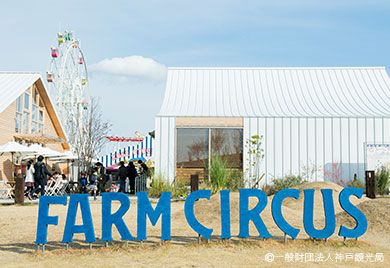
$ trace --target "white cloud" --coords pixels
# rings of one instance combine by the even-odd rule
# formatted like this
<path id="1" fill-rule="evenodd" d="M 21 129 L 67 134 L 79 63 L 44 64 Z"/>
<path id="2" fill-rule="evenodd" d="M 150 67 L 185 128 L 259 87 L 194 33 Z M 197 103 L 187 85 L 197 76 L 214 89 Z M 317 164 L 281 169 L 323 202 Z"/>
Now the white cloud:
<path id="1" fill-rule="evenodd" d="M 135 55 L 121 58 L 117 58 L 105 59 L 97 63 L 90 66 L 90 70 L 95 71 L 125 76 L 130 76 L 135 77 L 146 78 L 159 81 L 162 81 L 166 79 L 167 68 L 165 65 L 161 64 L 150 58 L 146 58 L 142 56 Z"/>

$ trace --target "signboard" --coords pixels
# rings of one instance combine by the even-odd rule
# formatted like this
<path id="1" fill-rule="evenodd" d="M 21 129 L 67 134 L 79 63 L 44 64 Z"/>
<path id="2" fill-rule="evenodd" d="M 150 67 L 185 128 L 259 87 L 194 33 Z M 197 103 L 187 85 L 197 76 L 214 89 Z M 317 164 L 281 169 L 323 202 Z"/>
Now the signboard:
<path id="1" fill-rule="evenodd" d="M 382 168 L 383 167 L 390 168 L 390 144 L 367 144 L 366 151 L 367 166 L 367 170 L 377 170 Z"/>
<path id="2" fill-rule="evenodd" d="M 130 208 L 130 199 L 125 193 L 102 193 L 102 212 L 101 216 L 102 232 L 100 241 L 112 241 L 112 227 L 116 227 L 123 241 L 136 240 L 140 241 L 147 240 L 146 222 L 148 217 L 154 227 L 161 216 L 161 240 L 171 240 L 171 192 L 163 192 L 154 209 L 146 192 L 137 192 L 137 230 L 130 230 L 123 218 Z M 239 189 L 239 237 L 244 238 L 250 237 L 249 232 L 250 221 L 255 225 L 260 237 L 267 238 L 273 238 L 261 217 L 261 213 L 267 205 L 268 201 L 267 195 L 260 189 Z M 86 242 L 92 243 L 96 241 L 93 221 L 89 203 L 88 194 L 75 194 L 70 196 L 62 242 L 67 244 L 73 242 L 73 234 L 78 233 L 84 234 Z M 325 219 L 325 227 L 321 229 L 316 229 L 313 222 L 314 198 L 315 189 L 304 189 L 303 194 L 304 201 L 303 214 L 303 225 L 306 233 L 311 237 L 318 239 L 326 239 L 333 235 L 336 230 L 336 221 L 332 189 L 321 189 L 323 200 Z M 355 228 L 348 228 L 341 224 L 337 234 L 342 237 L 355 238 L 362 236 L 367 231 L 367 220 L 364 214 L 350 202 L 351 195 L 361 199 L 364 189 L 349 187 L 342 190 L 339 195 L 338 200 L 343 210 L 356 220 Z M 66 206 L 68 201 L 67 196 L 40 196 L 36 240 L 35 244 L 42 245 L 47 244 L 48 225 L 58 225 L 58 216 L 49 216 L 49 209 L 51 204 L 58 204 Z M 272 216 L 277 226 L 287 235 L 295 239 L 299 233 L 301 229 L 295 228 L 288 223 L 282 214 L 282 203 L 287 198 L 299 199 L 301 191 L 297 189 L 284 189 L 275 194 L 271 206 Z M 184 212 L 188 225 L 199 235 L 209 239 L 214 230 L 207 227 L 207 222 L 199 222 L 194 213 L 195 202 L 200 199 L 210 199 L 212 190 L 199 190 L 191 193 L 187 198 L 184 205 Z M 220 215 L 221 225 L 221 239 L 231 238 L 230 191 L 224 189 L 220 194 L 221 211 Z M 249 198 L 255 198 L 259 201 L 253 209 L 249 208 Z M 82 225 L 76 225 L 76 216 L 79 209 L 82 217 Z M 116 212 L 112 213 L 112 202 L 119 202 L 120 206 Z"/>

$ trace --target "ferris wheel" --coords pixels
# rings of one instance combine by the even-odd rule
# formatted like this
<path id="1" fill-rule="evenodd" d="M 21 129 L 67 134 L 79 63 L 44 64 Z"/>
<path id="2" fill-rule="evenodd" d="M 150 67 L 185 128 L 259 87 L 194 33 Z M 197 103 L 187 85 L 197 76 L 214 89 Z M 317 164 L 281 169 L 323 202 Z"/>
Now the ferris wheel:
<path id="1" fill-rule="evenodd" d="M 89 116 L 90 93 L 88 79 L 88 72 L 84 56 L 79 44 L 79 40 L 75 39 L 72 31 L 66 31 L 63 33 L 57 33 L 58 46 L 51 48 L 51 59 L 50 68 L 47 72 L 47 81 L 49 85 L 49 92 L 54 99 L 57 111 L 61 121 L 65 128 L 69 136 L 69 140 L 71 144 L 76 144 L 77 137 L 81 138 L 85 127 L 86 120 Z"/>

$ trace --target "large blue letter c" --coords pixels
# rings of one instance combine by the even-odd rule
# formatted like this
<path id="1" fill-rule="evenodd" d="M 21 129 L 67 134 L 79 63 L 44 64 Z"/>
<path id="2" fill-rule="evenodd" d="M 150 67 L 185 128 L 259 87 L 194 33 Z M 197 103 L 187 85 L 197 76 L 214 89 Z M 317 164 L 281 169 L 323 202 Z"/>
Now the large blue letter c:
<path id="1" fill-rule="evenodd" d="M 204 237 L 208 239 L 209 239 L 213 231 L 213 229 L 206 228 L 206 227 L 199 223 L 194 214 L 194 205 L 197 200 L 201 198 L 205 198 L 210 199 L 211 191 L 212 190 L 197 190 L 199 191 L 192 192 L 187 198 L 185 202 L 184 211 L 185 209 L 185 216 L 188 223 L 193 230 Z"/>

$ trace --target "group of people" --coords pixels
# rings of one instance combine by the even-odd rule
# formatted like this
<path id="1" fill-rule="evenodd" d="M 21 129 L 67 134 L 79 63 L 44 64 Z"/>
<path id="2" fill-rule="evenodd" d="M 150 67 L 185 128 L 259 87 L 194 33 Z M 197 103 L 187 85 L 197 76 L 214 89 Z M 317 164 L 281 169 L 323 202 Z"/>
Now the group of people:
<path id="1" fill-rule="evenodd" d="M 28 160 L 26 168 L 25 184 L 26 188 L 25 195 L 31 200 L 37 197 L 38 194 L 44 195 L 46 185 L 57 180 L 66 180 L 66 176 L 57 172 L 51 174 L 43 162 L 44 158 L 41 154 L 37 159 L 37 162 L 34 164 L 33 160 Z M 110 171 L 106 171 L 102 163 L 98 162 L 92 169 L 87 172 L 81 172 L 80 177 L 78 181 L 80 193 L 91 193 L 94 197 L 94 199 L 103 192 L 110 192 L 112 185 L 112 175 Z M 136 177 L 142 175 L 149 175 L 149 170 L 146 164 L 141 160 L 138 161 L 139 166 L 138 171 L 133 162 L 129 162 L 127 166 L 121 160 L 118 174 L 118 178 L 120 182 L 119 192 L 129 193 L 134 194 L 136 189 L 135 188 Z"/>
<path id="2" fill-rule="evenodd" d="M 45 187 L 47 184 L 47 177 L 49 176 L 50 178 L 57 179 L 57 176 L 52 176 L 58 174 L 56 173 L 52 175 L 48 170 L 43 162 L 44 157 L 41 155 L 37 157 L 37 161 L 34 165 L 32 160 L 28 160 L 26 168 L 25 185 L 27 189 L 26 190 L 25 195 L 31 200 L 36 197 L 39 192 L 43 196 L 45 193 Z"/>
<path id="3" fill-rule="evenodd" d="M 94 197 L 95 201 L 98 195 L 103 192 L 110 192 L 112 187 L 116 187 L 112 183 L 113 179 L 112 175 L 110 171 L 106 171 L 102 163 L 98 162 L 93 169 L 88 172 L 82 172 L 79 179 L 79 187 L 80 193 L 91 193 Z M 124 161 L 121 161 L 117 176 L 120 183 L 119 192 L 134 194 L 136 189 L 135 188 L 136 177 L 144 174 L 149 175 L 149 170 L 146 164 L 141 160 L 138 161 L 139 166 L 138 171 L 133 162 L 129 162 L 126 167 Z"/>
<path id="4" fill-rule="evenodd" d="M 141 160 L 139 160 L 138 163 L 140 166 L 138 170 L 138 172 L 133 163 L 134 162 L 129 162 L 127 166 L 126 167 L 124 161 L 121 161 L 120 164 L 118 176 L 120 181 L 120 187 L 119 192 L 121 192 L 133 194 L 135 193 L 135 189 L 136 177 L 140 175 L 146 174 L 147 175 L 149 174 L 149 170 L 146 164 Z M 129 185 L 129 187 L 126 186 Z"/>
<path id="5" fill-rule="evenodd" d="M 101 192 L 105 192 L 110 191 L 111 186 L 112 182 L 110 171 L 106 171 L 102 163 L 98 162 L 90 171 L 87 178 L 87 172 L 81 172 L 79 180 L 80 193 L 90 193 L 94 196 L 94 200 L 97 200 L 96 196 L 100 194 Z"/>

